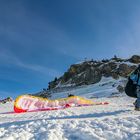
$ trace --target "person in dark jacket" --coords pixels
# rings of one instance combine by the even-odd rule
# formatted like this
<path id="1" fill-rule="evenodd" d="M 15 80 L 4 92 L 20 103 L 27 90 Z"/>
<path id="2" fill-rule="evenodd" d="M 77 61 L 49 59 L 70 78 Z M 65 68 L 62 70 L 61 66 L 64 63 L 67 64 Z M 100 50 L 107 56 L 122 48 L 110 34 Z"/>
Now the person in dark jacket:
<path id="1" fill-rule="evenodd" d="M 134 82 L 132 83 L 136 85 L 136 91 L 135 89 L 136 94 L 135 92 L 136 95 L 136 99 L 137 98 L 134 104 L 135 106 L 135 110 L 136 110 L 140 111 L 140 64 L 137 69 L 130 75 L 130 79 Z"/>
<path id="2" fill-rule="evenodd" d="M 125 88 L 125 92 L 128 96 L 132 97 L 137 98 L 134 104 L 135 106 L 135 110 L 136 110 L 140 111 L 140 65 L 136 68 L 137 69 L 133 71 L 130 75 L 128 79 L 128 81 Z"/>

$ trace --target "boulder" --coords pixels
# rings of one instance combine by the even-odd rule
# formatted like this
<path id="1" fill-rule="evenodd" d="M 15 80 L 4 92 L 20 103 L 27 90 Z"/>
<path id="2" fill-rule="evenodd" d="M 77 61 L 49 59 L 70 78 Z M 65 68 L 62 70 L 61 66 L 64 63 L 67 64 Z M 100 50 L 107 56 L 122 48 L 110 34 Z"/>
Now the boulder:
<path id="1" fill-rule="evenodd" d="M 140 62 L 140 56 L 138 55 L 134 55 L 128 60 L 132 63 L 139 64 Z"/>

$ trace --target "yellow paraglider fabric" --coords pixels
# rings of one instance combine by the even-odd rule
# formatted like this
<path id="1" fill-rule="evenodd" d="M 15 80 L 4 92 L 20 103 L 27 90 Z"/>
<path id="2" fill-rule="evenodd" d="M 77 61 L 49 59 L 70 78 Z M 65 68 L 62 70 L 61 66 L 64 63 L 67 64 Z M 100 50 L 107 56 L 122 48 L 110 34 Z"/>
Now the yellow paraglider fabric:
<path id="1" fill-rule="evenodd" d="M 17 97 L 14 103 L 14 111 L 18 113 L 23 112 L 33 111 L 44 110 L 53 110 L 65 108 L 73 106 L 77 106 L 92 105 L 94 104 L 94 102 L 88 99 L 83 98 L 78 96 L 73 96 L 65 98 L 63 98 L 55 100 L 50 100 L 46 98 L 39 97 L 28 95 L 22 95 L 18 97 Z"/>

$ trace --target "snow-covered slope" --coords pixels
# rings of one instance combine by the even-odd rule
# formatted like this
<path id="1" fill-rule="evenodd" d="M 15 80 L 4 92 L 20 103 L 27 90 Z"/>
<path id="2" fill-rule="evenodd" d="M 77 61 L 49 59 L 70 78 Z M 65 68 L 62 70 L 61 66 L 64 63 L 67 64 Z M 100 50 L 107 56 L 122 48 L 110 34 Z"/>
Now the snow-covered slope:
<path id="1" fill-rule="evenodd" d="M 119 93 L 117 89 L 118 85 L 120 85 L 124 86 L 124 85 L 126 82 L 126 78 L 122 78 L 121 76 L 118 80 L 116 80 L 111 77 L 105 78 L 107 77 L 102 77 L 101 81 L 99 83 L 91 85 L 82 86 L 78 88 L 73 89 L 69 91 L 65 90 L 64 92 L 52 93 L 52 97 L 51 97 L 52 99 L 61 98 L 67 97 L 68 94 L 71 94 L 81 96 L 88 98 L 94 98 L 105 97 L 109 97 L 114 94 L 117 93 Z"/>
<path id="2" fill-rule="evenodd" d="M 111 94 L 116 92 L 115 86 L 120 83 L 121 83 L 123 79 L 119 79 L 118 81 L 114 81 L 110 78 L 108 79 L 102 79 L 101 83 L 73 90 L 70 93 L 77 95 L 83 96 L 91 99 L 96 102 L 106 101 L 110 103 L 107 105 L 99 105 L 80 107 L 73 107 L 62 110 L 49 111 L 33 112 L 22 113 L 20 114 L 13 113 L 13 103 L 0 104 L 0 140 L 60 140 L 117 140 L 115 139 L 124 140 L 140 140 L 140 112 L 134 110 L 133 103 L 135 99 L 130 98 L 123 94 L 119 94 L 116 96 L 110 96 Z M 62 97 L 67 94 L 61 93 L 54 94 L 52 98 Z M 97 96 L 100 98 L 92 98 Z"/>

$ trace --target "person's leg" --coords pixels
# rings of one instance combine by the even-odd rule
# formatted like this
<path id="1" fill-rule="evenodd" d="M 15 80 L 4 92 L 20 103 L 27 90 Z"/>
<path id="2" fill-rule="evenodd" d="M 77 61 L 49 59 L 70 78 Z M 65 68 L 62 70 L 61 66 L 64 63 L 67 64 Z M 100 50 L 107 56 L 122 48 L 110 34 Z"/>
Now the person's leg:
<path id="1" fill-rule="evenodd" d="M 137 99 L 135 103 L 135 110 L 139 110 L 140 112 L 140 87 L 138 85 L 137 90 Z"/>

